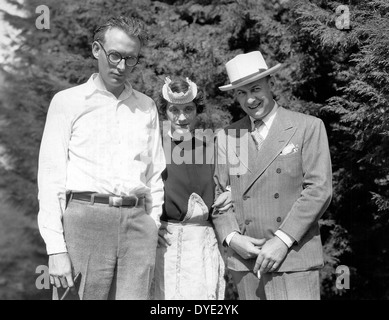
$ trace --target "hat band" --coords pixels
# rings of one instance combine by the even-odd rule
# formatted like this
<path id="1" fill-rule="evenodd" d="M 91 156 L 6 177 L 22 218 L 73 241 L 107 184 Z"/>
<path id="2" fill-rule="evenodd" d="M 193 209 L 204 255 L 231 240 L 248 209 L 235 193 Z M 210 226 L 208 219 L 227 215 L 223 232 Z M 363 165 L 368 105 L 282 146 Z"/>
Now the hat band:
<path id="1" fill-rule="evenodd" d="M 238 85 L 238 84 L 247 80 L 268 70 L 269 69 L 258 69 L 260 70 L 249 75 L 239 79 L 231 82 L 232 85 Z"/>

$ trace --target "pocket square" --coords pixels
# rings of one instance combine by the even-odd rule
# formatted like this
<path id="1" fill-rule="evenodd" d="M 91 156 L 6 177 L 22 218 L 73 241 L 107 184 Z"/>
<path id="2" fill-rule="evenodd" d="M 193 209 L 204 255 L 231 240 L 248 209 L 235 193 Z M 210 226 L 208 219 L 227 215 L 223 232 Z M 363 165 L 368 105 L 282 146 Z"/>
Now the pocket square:
<path id="1" fill-rule="evenodd" d="M 295 146 L 293 143 L 290 143 L 282 150 L 281 155 L 286 155 L 297 152 L 298 150 L 298 145 Z"/>

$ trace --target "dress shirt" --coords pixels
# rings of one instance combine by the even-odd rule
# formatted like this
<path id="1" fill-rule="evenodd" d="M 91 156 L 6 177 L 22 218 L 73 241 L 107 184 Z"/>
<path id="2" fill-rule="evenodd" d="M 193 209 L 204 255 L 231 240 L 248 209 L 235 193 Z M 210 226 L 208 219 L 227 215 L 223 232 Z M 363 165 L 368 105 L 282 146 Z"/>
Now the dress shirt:
<path id="1" fill-rule="evenodd" d="M 274 106 L 270 113 L 265 116 L 262 120 L 263 121 L 263 125 L 258 129 L 260 134 L 263 139 L 267 139 L 266 138 L 273 122 L 275 118 L 278 109 L 278 105 L 274 100 Z M 252 126 L 252 130 L 256 129 L 255 128 L 255 126 L 254 122 L 256 119 L 249 116 L 251 121 Z"/>
<path id="2" fill-rule="evenodd" d="M 263 123 L 263 124 L 259 129 L 259 133 L 263 139 L 267 139 L 266 138 L 277 113 L 278 108 L 278 104 L 274 100 L 274 106 L 270 113 L 267 115 L 262 119 Z M 291 237 L 281 230 L 276 230 L 275 235 L 283 241 L 288 247 L 289 248 L 293 245 L 294 241 Z M 234 235 L 239 232 L 234 231 L 227 236 L 225 240 L 226 244 L 229 246 L 230 242 Z M 252 126 L 252 130 L 254 130 L 255 126 L 254 122 L 256 119 L 249 116 L 251 121 Z"/>
<path id="3" fill-rule="evenodd" d="M 94 73 L 86 83 L 60 92 L 53 97 L 48 112 L 39 155 L 38 186 L 38 196 L 40 207 L 38 215 L 38 223 L 41 234 L 46 244 L 48 254 L 67 252 L 66 245 L 63 234 L 62 217 L 66 203 L 66 193 L 70 191 L 89 191 L 120 196 L 127 196 L 131 194 L 145 195 L 146 211 L 155 221 L 159 228 L 163 201 L 163 185 L 161 174 L 165 167 L 165 160 L 162 148 L 157 109 L 153 100 L 145 95 L 135 90 L 127 82 L 121 95 L 117 98 L 105 88 L 99 75 Z"/>

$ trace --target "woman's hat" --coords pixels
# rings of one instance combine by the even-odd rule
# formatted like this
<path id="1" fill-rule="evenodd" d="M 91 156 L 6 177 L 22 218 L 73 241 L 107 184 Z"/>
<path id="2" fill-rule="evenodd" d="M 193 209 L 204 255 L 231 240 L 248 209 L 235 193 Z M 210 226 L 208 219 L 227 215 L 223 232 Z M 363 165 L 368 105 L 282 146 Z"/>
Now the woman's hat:
<path id="1" fill-rule="evenodd" d="M 178 92 L 173 92 L 170 87 L 171 80 L 168 76 L 165 79 L 165 84 L 163 85 L 162 92 L 163 98 L 167 101 L 174 104 L 184 104 L 188 103 L 192 101 L 196 98 L 197 94 L 197 85 L 188 78 L 186 78 L 186 82 L 188 83 L 188 88 L 187 92 L 183 93 L 184 92 L 176 93 Z"/>
<path id="2" fill-rule="evenodd" d="M 226 69 L 229 79 L 231 83 L 218 88 L 223 91 L 234 89 L 247 84 L 265 77 L 277 71 L 281 68 L 281 64 L 276 65 L 271 68 L 268 67 L 260 51 L 254 51 L 252 52 L 238 55 L 226 63 Z"/>

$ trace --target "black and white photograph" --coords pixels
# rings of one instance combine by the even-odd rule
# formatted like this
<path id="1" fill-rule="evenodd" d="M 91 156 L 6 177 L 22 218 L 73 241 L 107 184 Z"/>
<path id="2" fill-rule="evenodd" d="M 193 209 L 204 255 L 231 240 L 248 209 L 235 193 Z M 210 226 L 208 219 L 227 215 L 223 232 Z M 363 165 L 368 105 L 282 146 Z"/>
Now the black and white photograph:
<path id="1" fill-rule="evenodd" d="M 319 300 L 324 301 L 389 300 L 389 0 L 85 0 L 0 0 L 0 300 L 137 300 L 145 318 L 196 318 L 217 315 L 246 318 L 250 308 L 261 308 L 260 300 Z"/>

